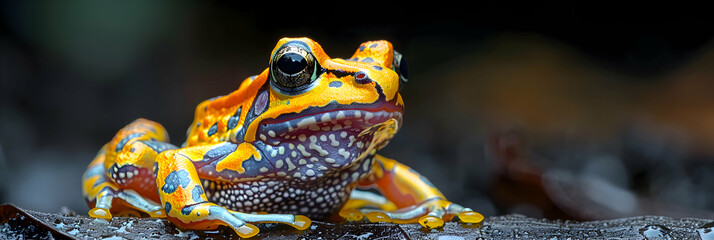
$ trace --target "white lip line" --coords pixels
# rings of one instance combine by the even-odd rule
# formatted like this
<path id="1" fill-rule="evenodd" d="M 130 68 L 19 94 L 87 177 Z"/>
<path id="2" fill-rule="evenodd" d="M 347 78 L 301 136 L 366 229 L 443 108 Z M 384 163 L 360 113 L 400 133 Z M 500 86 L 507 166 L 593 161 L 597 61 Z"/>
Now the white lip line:
<path id="1" fill-rule="evenodd" d="M 337 110 L 314 114 L 281 122 L 267 124 L 267 125 L 284 124 L 289 125 L 285 128 L 280 128 L 284 131 L 275 134 L 281 135 L 299 129 L 307 128 L 313 125 L 316 125 L 333 121 L 357 119 L 358 120 L 363 120 L 368 123 L 366 124 L 375 125 L 368 122 L 370 119 L 381 118 L 385 121 L 391 118 L 394 118 L 401 122 L 402 116 L 402 112 L 398 111 L 391 111 L 383 110 L 373 111 L 358 109 L 348 109 L 344 110 Z M 344 115 L 348 110 L 351 114 L 351 116 Z M 336 113 L 334 118 L 329 115 L 332 113 Z M 296 127 L 292 127 L 294 123 Z"/>
<path id="2" fill-rule="evenodd" d="M 326 114 L 335 113 L 338 115 L 341 113 L 350 112 L 359 113 L 349 117 L 343 117 L 349 119 L 353 118 L 358 119 L 362 118 L 360 114 L 367 113 L 375 114 L 380 112 L 384 112 L 390 114 L 398 114 L 400 117 L 402 114 L 402 112 L 398 110 L 394 110 L 392 111 L 384 109 L 377 110 L 355 109 L 337 109 L 339 110 L 334 110 L 322 112 L 294 118 L 289 120 L 279 121 L 280 122 L 267 123 L 270 125 L 275 124 L 279 124 L 287 122 L 292 122 L 301 119 L 323 115 L 321 118 Z M 317 123 L 322 123 L 333 120 L 339 120 L 343 118 L 338 119 L 333 119 L 324 121 L 316 122 Z"/>

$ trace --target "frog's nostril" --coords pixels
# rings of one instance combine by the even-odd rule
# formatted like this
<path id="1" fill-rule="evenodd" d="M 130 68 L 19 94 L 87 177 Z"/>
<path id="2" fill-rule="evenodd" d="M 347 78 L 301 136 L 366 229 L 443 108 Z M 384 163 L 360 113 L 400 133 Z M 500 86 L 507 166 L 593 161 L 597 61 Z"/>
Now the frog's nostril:
<path id="1" fill-rule="evenodd" d="M 355 74 L 354 79 L 355 77 L 355 82 L 361 84 L 366 84 L 370 82 L 372 81 L 370 80 L 366 73 L 361 72 L 359 72 Z"/>

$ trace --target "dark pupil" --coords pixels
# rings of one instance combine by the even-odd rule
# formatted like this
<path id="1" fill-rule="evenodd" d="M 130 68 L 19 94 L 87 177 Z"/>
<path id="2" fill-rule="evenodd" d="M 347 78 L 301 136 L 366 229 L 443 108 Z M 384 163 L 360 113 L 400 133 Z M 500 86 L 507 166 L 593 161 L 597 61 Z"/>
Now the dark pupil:
<path id="1" fill-rule="evenodd" d="M 298 73 L 307 67 L 307 62 L 305 58 L 298 54 L 294 53 L 287 53 L 280 57 L 277 62 L 278 67 L 282 72 L 290 75 Z"/>

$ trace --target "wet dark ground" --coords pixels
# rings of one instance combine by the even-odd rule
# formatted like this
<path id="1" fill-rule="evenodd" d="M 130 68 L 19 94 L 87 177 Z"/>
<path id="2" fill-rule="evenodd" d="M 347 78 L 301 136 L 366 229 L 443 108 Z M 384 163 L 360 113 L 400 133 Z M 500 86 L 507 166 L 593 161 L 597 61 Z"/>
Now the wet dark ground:
<path id="1" fill-rule="evenodd" d="M 470 239 L 641 239 L 700 239 L 707 240 L 714 239 L 714 221 L 710 219 L 684 218 L 680 219 L 666 217 L 646 216 L 597 221 L 578 222 L 574 221 L 556 221 L 526 217 L 522 215 L 513 214 L 486 218 L 480 226 L 469 226 L 453 222 L 449 222 L 442 228 L 429 231 L 423 230 L 419 224 L 359 223 L 350 223 L 338 224 L 319 222 L 314 222 L 308 230 L 302 231 L 295 230 L 288 226 L 276 224 L 260 224 L 261 233 L 250 239 L 449 239 L 453 240 Z M 110 222 L 74 215 L 70 213 L 60 214 L 43 213 L 19 209 L 9 205 L 2 205 L 0 209 L 0 239 L 190 239 L 238 239 L 228 228 L 211 231 L 179 231 L 164 219 L 132 218 L 116 217 Z"/>

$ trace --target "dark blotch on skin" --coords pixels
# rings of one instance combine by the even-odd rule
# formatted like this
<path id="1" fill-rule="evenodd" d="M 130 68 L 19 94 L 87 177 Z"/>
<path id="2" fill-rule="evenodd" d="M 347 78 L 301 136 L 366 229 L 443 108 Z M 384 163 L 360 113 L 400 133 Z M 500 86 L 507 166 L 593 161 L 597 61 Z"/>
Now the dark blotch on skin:
<path id="1" fill-rule="evenodd" d="M 134 134 L 130 134 L 121 139 L 117 145 L 115 147 L 115 151 L 117 152 L 121 151 L 128 141 L 134 138 L 138 137 L 143 136 L 143 133 L 132 133 Z"/>
<path id="2" fill-rule="evenodd" d="M 368 47 L 373 48 L 375 47 L 379 44 L 376 43 L 373 44 Z"/>
<path id="3" fill-rule="evenodd" d="M 368 57 L 365 58 L 361 60 L 361 62 L 370 63 L 375 61 L 371 58 L 369 57 Z"/>
<path id="4" fill-rule="evenodd" d="M 162 191 L 166 193 L 170 194 L 176 191 L 178 187 L 179 186 L 180 186 L 185 189 L 188 185 L 190 183 L 189 174 L 186 170 L 180 170 L 178 171 L 173 171 L 166 177 L 164 181 L 165 181 L 163 188 L 162 186 Z"/>
<path id="5" fill-rule="evenodd" d="M 373 69 L 380 71 L 384 70 L 383 69 L 382 67 L 378 66 L 374 65 L 376 66 L 373 66 Z"/>
<path id="6" fill-rule="evenodd" d="M 209 129 L 207 133 L 209 137 L 210 136 L 214 135 L 217 131 L 217 123 L 218 122 L 214 123 Z"/>
<path id="7" fill-rule="evenodd" d="M 165 205 L 165 212 L 168 214 L 172 208 L 171 204 L 168 202 L 166 202 Z"/>
<path id="8" fill-rule="evenodd" d="M 343 83 L 339 81 L 333 81 L 329 83 L 329 87 L 337 88 L 341 87 Z"/>
<path id="9" fill-rule="evenodd" d="M 327 73 L 331 73 L 332 74 L 336 76 L 334 77 L 342 78 L 346 76 L 352 75 L 355 73 L 353 72 L 349 72 L 338 69 L 334 69 L 336 70 L 328 70 Z"/>
<path id="10" fill-rule="evenodd" d="M 366 47 L 364 46 L 360 46 L 359 49 L 360 53 L 362 50 L 363 52 Z"/>

